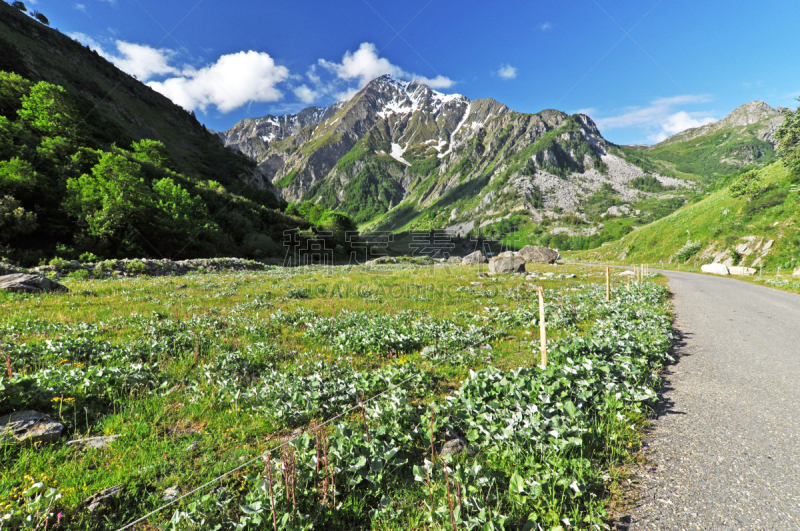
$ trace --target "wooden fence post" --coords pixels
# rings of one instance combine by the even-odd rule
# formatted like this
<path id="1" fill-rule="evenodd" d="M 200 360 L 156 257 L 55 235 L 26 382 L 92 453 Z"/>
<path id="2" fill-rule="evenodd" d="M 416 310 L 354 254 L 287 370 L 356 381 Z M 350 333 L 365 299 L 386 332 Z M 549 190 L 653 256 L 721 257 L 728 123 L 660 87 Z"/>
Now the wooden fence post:
<path id="1" fill-rule="evenodd" d="M 606 266 L 606 301 L 609 302 L 610 300 L 610 268 Z"/>
<path id="2" fill-rule="evenodd" d="M 541 358 L 540 367 L 545 370 L 547 366 L 546 330 L 545 310 L 544 301 L 544 290 L 542 286 L 539 286 L 538 290 L 539 302 L 539 317 L 540 339 L 540 344 Z"/>

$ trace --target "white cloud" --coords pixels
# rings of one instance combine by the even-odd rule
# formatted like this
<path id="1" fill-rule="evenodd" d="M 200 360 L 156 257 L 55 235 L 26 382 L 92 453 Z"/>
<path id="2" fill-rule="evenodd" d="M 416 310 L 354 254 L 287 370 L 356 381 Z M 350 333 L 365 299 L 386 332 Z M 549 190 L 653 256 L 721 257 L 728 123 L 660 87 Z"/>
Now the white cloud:
<path id="1" fill-rule="evenodd" d="M 295 88 L 293 91 L 297 98 L 301 101 L 306 104 L 310 104 L 317 100 L 321 95 L 320 91 L 311 89 L 306 85 L 304 84 Z"/>
<path id="2" fill-rule="evenodd" d="M 501 78 L 506 79 L 512 79 L 516 78 L 517 74 L 517 68 L 507 64 L 504 65 L 501 65 L 497 73 Z"/>
<path id="3" fill-rule="evenodd" d="M 283 93 L 275 86 L 291 77 L 287 67 L 277 66 L 269 54 L 250 51 L 221 56 L 215 63 L 199 69 L 188 67 L 179 68 L 171 64 L 177 53 L 168 49 L 156 49 L 148 46 L 116 40 L 115 44 L 117 49 L 116 53 L 107 52 L 102 45 L 86 34 L 72 33 L 71 37 L 91 47 L 126 73 L 133 75 L 153 88 L 187 110 L 205 109 L 210 105 L 216 106 L 223 114 L 250 102 L 274 102 L 283 98 Z M 294 92 L 302 102 L 309 103 L 315 91 L 306 87 L 298 87 Z M 152 80 L 163 76 L 171 76 L 161 81 Z"/>
<path id="4" fill-rule="evenodd" d="M 318 64 L 342 80 L 349 81 L 356 80 L 360 89 L 378 76 L 389 74 L 395 77 L 418 81 L 436 89 L 450 88 L 455 82 L 447 77 L 438 74 L 434 79 L 407 72 L 400 67 L 391 63 L 388 59 L 379 57 L 377 48 L 374 44 L 364 41 L 355 52 L 346 51 L 340 63 L 319 59 Z M 348 89 L 337 94 L 337 96 L 345 96 L 356 93 L 357 89 Z M 312 79 L 316 74 L 312 73 L 308 76 Z"/>
<path id="5" fill-rule="evenodd" d="M 438 74 L 435 78 L 427 78 L 423 76 L 411 75 L 412 79 L 419 82 L 424 84 L 434 89 L 444 89 L 449 88 L 455 84 L 455 82 L 449 78 Z"/>
<path id="6" fill-rule="evenodd" d="M 149 86 L 166 96 L 179 105 L 188 110 L 200 109 L 204 111 L 210 105 L 216 106 L 219 111 L 226 113 L 249 102 L 274 102 L 283 98 L 283 93 L 275 86 L 289 78 L 290 74 L 286 67 L 276 65 L 273 59 L 266 53 L 248 51 L 223 56 L 215 63 L 200 69 L 186 69 L 181 76 L 158 82 L 150 82 Z"/>
<path id="7" fill-rule="evenodd" d="M 597 109 L 593 108 L 589 107 L 591 108 L 585 108 L 579 109 L 574 112 L 574 114 L 581 114 L 586 115 L 590 117 L 594 116 L 597 112 Z"/>
<path id="8" fill-rule="evenodd" d="M 119 68 L 129 74 L 134 75 L 143 82 L 151 79 L 156 76 L 179 73 L 178 69 L 169 65 L 170 58 L 174 55 L 173 51 L 166 49 L 157 49 L 144 45 L 130 43 L 117 40 L 116 44 L 119 55 L 110 59 Z"/>
<path id="9" fill-rule="evenodd" d="M 76 5 L 75 3 L 75 8 L 80 11 L 85 12 L 86 12 L 86 7 L 84 4 L 78 3 Z"/>
<path id="10" fill-rule="evenodd" d="M 115 42 L 117 53 L 112 53 L 105 50 L 102 45 L 86 34 L 80 33 L 70 33 L 70 37 L 94 49 L 100 55 L 128 74 L 134 75 L 143 82 L 147 81 L 156 76 L 171 74 L 178 74 L 179 70 L 168 63 L 174 54 L 173 50 L 163 49 L 157 49 L 144 45 L 140 45 L 119 40 Z"/>
<path id="11" fill-rule="evenodd" d="M 645 107 L 631 107 L 621 114 L 615 116 L 596 119 L 596 123 L 601 129 L 638 128 L 643 129 L 648 135 L 648 141 L 660 142 L 668 137 L 688 129 L 702 126 L 717 121 L 706 111 L 689 112 L 684 110 L 676 110 L 674 107 L 711 102 L 711 97 L 707 95 L 685 95 L 673 97 L 657 99 Z"/>
<path id="12" fill-rule="evenodd" d="M 548 21 L 539 25 L 538 28 L 539 29 L 542 31 L 546 31 L 552 28 L 553 27 L 551 23 Z"/>
<path id="13" fill-rule="evenodd" d="M 666 122 L 661 125 L 665 133 L 673 135 L 690 128 L 696 128 L 715 122 L 716 120 L 710 117 L 706 117 L 698 119 L 694 118 L 688 113 L 685 111 L 680 111 L 667 117 Z"/>
<path id="14" fill-rule="evenodd" d="M 388 59 L 378 57 L 378 53 L 374 44 L 365 42 L 361 44 L 358 50 L 354 52 L 346 51 L 340 64 L 321 59 L 317 62 L 323 67 L 336 74 L 339 78 L 347 80 L 358 79 L 360 86 L 364 86 L 373 79 L 382 75 L 388 74 L 399 77 L 404 76 L 405 72 L 400 68 L 392 64 Z"/>

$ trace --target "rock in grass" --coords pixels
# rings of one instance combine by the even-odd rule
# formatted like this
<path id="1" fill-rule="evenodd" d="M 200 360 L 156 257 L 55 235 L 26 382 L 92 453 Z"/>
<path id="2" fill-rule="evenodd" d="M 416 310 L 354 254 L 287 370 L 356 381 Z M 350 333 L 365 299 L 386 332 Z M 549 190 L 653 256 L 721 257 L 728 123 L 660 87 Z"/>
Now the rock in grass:
<path id="1" fill-rule="evenodd" d="M 105 489 L 100 492 L 93 495 L 86 499 L 83 503 L 87 508 L 89 512 L 94 512 L 111 499 L 119 495 L 124 489 L 124 485 L 116 485 L 116 486 Z"/>
<path id="2" fill-rule="evenodd" d="M 792 276 L 796 277 L 800 277 L 800 267 L 798 267 L 793 270 Z"/>
<path id="3" fill-rule="evenodd" d="M 701 271 L 704 273 L 714 274 L 721 275 L 729 275 L 730 273 L 728 268 L 725 264 L 717 263 L 715 264 L 706 264 L 701 266 Z"/>
<path id="4" fill-rule="evenodd" d="M 552 249 L 545 247 L 528 245 L 524 247 L 519 251 L 519 255 L 523 257 L 528 262 L 553 264 L 556 263 L 560 256 L 558 252 Z"/>
<path id="5" fill-rule="evenodd" d="M 162 501 L 171 501 L 178 497 L 181 493 L 179 487 L 175 486 L 165 490 L 162 497 Z"/>
<path id="6" fill-rule="evenodd" d="M 495 274 L 521 273 L 525 271 L 525 260 L 519 256 L 515 257 L 499 257 L 493 257 L 489 262 L 489 273 Z"/>
<path id="7" fill-rule="evenodd" d="M 462 265 L 473 265 L 484 264 L 488 262 L 486 257 L 482 251 L 478 250 L 465 256 L 461 261 Z"/>
<path id="8" fill-rule="evenodd" d="M 730 275 L 754 275 L 757 271 L 756 269 L 748 267 L 730 266 L 728 268 Z"/>
<path id="9" fill-rule="evenodd" d="M 29 410 L 14 413 L 0 417 L 0 441 L 12 440 L 18 443 L 33 444 L 38 442 L 43 443 L 55 442 L 60 438 L 63 430 L 63 424 L 55 421 L 45 414 Z"/>
<path id="10" fill-rule="evenodd" d="M 451 455 L 458 455 L 462 453 L 466 450 L 467 446 L 466 441 L 462 438 L 458 437 L 445 442 L 440 452 L 440 456 L 443 457 Z"/>
<path id="11" fill-rule="evenodd" d="M 12 292 L 33 293 L 39 293 L 57 291 L 65 292 L 69 291 L 66 287 L 59 283 L 49 279 L 41 275 L 34 275 L 18 273 L 0 277 L 0 289 Z"/>
<path id="12" fill-rule="evenodd" d="M 122 436 L 118 434 L 117 435 L 92 437 L 89 438 L 73 440 L 66 443 L 66 446 L 77 446 L 86 448 L 101 449 L 107 447 L 113 441 Z"/>

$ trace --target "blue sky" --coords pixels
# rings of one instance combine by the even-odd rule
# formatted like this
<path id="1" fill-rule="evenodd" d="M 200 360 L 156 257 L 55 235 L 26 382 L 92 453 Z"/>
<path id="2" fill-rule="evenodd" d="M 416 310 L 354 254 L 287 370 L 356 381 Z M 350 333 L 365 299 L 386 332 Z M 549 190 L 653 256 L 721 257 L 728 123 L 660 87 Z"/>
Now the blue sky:
<path id="1" fill-rule="evenodd" d="M 222 131 L 244 117 L 293 112 L 310 105 L 328 105 L 354 92 L 372 77 L 385 73 L 419 78 L 444 93 L 461 93 L 472 99 L 491 97 L 522 113 L 551 108 L 590 114 L 606 138 L 617 143 L 652 143 L 686 128 L 721 118 L 738 106 L 757 98 L 775 106 L 797 106 L 793 99 L 800 94 L 800 31 L 800 8 L 795 1 L 776 0 L 769 2 L 670 0 L 589 0 L 485 1 L 417 0 L 271 1 L 212 0 L 27 0 L 28 7 L 43 12 L 57 29 L 99 49 L 106 57 L 188 109 L 210 127 Z"/>

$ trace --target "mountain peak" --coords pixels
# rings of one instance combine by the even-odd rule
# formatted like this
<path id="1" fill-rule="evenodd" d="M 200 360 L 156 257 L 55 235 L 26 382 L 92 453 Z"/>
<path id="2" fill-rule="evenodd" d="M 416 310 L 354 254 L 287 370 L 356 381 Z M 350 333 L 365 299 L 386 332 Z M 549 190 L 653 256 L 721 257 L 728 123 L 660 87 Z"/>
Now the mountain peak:
<path id="1" fill-rule="evenodd" d="M 783 119 L 786 109 L 782 108 L 775 109 L 763 101 L 757 100 L 746 103 L 735 109 L 728 115 L 722 119 L 704 126 L 685 130 L 672 136 L 661 142 L 656 146 L 664 146 L 680 142 L 688 141 L 714 134 L 722 130 L 732 128 L 742 128 L 758 124 L 762 125 L 763 132 L 757 135 L 762 139 L 775 145 L 774 131 Z"/>
<path id="2" fill-rule="evenodd" d="M 721 122 L 728 126 L 745 126 L 754 124 L 777 115 L 782 114 L 782 112 L 773 108 L 763 101 L 757 100 L 746 103 L 733 111 L 725 118 Z"/>

